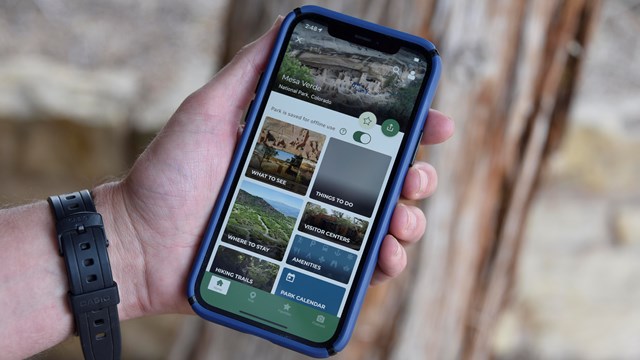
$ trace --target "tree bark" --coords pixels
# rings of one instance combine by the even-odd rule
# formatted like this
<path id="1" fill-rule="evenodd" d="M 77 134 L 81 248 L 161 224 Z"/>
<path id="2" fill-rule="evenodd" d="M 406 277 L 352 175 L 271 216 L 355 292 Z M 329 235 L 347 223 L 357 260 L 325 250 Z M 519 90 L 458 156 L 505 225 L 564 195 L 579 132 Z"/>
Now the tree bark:
<path id="1" fill-rule="evenodd" d="M 319 5 L 422 36 L 435 42 L 443 58 L 443 77 L 434 106 L 451 115 L 456 122 L 456 136 L 444 144 L 431 147 L 421 155 L 439 169 L 439 188 L 435 196 L 424 204 L 429 223 L 426 237 L 420 244 L 409 249 L 411 265 L 402 277 L 387 284 L 370 289 L 352 341 L 339 358 L 352 359 L 483 359 L 491 357 L 492 330 L 509 294 L 521 243 L 523 226 L 538 179 L 547 159 L 562 138 L 567 119 L 567 114 L 590 33 L 599 8 L 600 0 L 528 0 L 524 1 L 474 0 L 377 0 L 361 1 L 324 1 Z M 202 326 L 198 339 L 188 353 L 196 359 L 217 358 L 299 359 L 303 357 L 262 340 L 214 325 L 193 322 L 193 326 Z M 228 25 L 229 33 L 225 56 L 227 60 L 242 46 L 256 37 L 271 24 L 278 14 L 285 14 L 300 3 L 292 0 L 275 3 L 243 0 L 231 2 Z"/>
<path id="2" fill-rule="evenodd" d="M 426 240 L 420 250 L 420 260 L 414 262 L 416 277 L 412 282 L 415 286 L 397 324 L 397 339 L 391 352 L 392 358 L 406 359 L 421 353 L 435 359 L 483 359 L 492 356 L 490 343 L 493 328 L 508 296 L 521 243 L 523 226 L 539 175 L 549 155 L 561 138 L 567 119 L 567 111 L 582 61 L 582 52 L 588 41 L 600 1 L 548 1 L 502 1 L 454 1 L 439 7 L 434 17 L 448 19 L 440 26 L 434 27 L 446 69 L 436 106 L 452 115 L 457 125 L 456 137 L 443 146 L 435 146 L 430 158 L 439 171 L 441 187 L 426 208 L 430 224 Z M 422 337 L 410 336 L 422 330 Z"/>

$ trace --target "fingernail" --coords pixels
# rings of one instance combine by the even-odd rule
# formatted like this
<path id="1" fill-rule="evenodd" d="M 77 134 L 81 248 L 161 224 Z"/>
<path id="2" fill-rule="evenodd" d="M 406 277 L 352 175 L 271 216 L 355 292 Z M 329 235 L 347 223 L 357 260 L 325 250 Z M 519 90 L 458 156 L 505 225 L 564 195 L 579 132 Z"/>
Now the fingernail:
<path id="1" fill-rule="evenodd" d="M 426 193 L 427 191 L 429 178 L 428 180 L 427 172 L 420 169 L 416 169 L 419 173 L 419 194 L 421 195 Z"/>
<path id="2" fill-rule="evenodd" d="M 402 203 L 402 207 L 405 209 L 407 218 L 405 226 L 405 229 L 409 230 L 413 230 L 415 227 L 416 219 L 414 214 L 409 207 L 403 204 Z"/>

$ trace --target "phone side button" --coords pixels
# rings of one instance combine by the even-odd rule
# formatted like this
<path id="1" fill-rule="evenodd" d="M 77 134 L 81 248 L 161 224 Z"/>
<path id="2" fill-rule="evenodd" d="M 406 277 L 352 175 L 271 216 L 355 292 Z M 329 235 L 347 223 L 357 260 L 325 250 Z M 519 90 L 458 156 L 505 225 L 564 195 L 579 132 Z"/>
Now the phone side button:
<path id="1" fill-rule="evenodd" d="M 419 140 L 417 145 L 414 151 L 414 152 L 410 166 L 413 166 L 415 162 L 417 155 L 418 152 L 420 148 L 420 144 L 423 136 L 423 133 L 422 133 Z"/>
<path id="2" fill-rule="evenodd" d="M 242 123 L 243 125 L 246 124 L 247 120 L 248 117 L 251 109 L 254 103 L 254 99 L 253 101 L 252 99 L 248 107 L 247 108 L 244 119 L 243 123 Z"/>

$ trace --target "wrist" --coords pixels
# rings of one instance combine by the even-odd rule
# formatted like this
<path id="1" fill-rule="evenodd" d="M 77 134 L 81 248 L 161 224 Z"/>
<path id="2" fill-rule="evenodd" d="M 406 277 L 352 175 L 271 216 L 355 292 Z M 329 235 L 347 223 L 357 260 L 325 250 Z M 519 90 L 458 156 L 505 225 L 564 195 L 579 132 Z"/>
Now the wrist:
<path id="1" fill-rule="evenodd" d="M 0 225 L 3 235 L 0 240 L 3 250 L 0 254 L 0 293 L 2 297 L 0 301 L 0 348 L 3 352 L 1 357 L 12 358 L 25 358 L 50 347 L 62 341 L 73 332 L 73 318 L 68 306 L 67 297 L 68 288 L 65 268 L 62 259 L 59 255 L 57 242 L 55 238 L 55 223 L 48 205 L 45 200 L 11 209 L 0 210 Z"/>
<path id="2" fill-rule="evenodd" d="M 102 215 L 106 236 L 109 241 L 108 252 L 114 280 L 117 282 L 120 295 L 120 302 L 118 309 L 121 321 L 143 316 L 151 312 L 148 299 L 148 290 L 146 284 L 144 252 L 130 217 L 123 194 L 121 181 L 101 185 L 92 190 L 92 194 L 96 207 L 97 212 Z"/>

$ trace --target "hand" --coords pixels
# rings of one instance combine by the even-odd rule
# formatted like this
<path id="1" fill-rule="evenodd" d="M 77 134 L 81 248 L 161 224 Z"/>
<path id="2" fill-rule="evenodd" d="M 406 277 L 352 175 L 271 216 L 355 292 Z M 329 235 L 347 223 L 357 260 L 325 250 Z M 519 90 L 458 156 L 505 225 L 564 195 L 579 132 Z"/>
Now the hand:
<path id="1" fill-rule="evenodd" d="M 157 313 L 178 312 L 191 313 L 186 298 L 186 279 L 215 201 L 218 195 L 236 143 L 241 118 L 251 99 L 259 75 L 266 65 L 268 55 L 280 24 L 279 19 L 272 29 L 255 42 L 242 49 L 231 62 L 208 83 L 187 98 L 135 164 L 128 176 L 123 181 L 102 186 L 94 190 L 98 210 L 103 213 L 108 236 L 112 239 L 110 250 L 115 279 L 119 282 L 122 305 L 121 315 L 122 319 Z M 420 239 L 424 232 L 426 221 L 423 212 L 417 207 L 400 204 L 396 207 L 390 226 L 390 231 L 382 245 L 374 282 L 397 276 L 406 266 L 405 246 Z M 435 169 L 425 162 L 418 162 L 410 169 L 405 181 L 402 194 L 405 199 L 418 200 L 429 196 L 436 188 L 437 179 Z M 453 123 L 445 116 L 432 109 L 425 131 L 423 144 L 434 144 L 446 140 L 453 133 Z"/>

